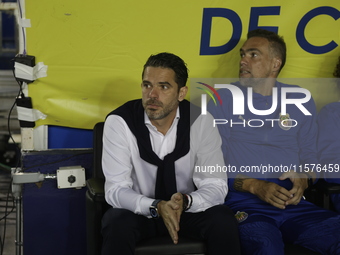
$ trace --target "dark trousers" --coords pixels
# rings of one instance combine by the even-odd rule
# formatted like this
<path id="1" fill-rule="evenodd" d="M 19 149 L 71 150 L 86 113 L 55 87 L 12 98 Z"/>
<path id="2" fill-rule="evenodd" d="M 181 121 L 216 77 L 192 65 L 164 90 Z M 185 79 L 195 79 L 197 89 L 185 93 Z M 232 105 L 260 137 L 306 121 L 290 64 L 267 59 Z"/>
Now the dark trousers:
<path id="1" fill-rule="evenodd" d="M 179 236 L 179 243 L 181 240 L 181 236 L 189 237 L 205 241 L 207 245 L 208 253 L 212 255 L 227 254 L 235 255 L 240 254 L 240 249 L 238 229 L 238 224 L 232 211 L 226 205 L 219 205 L 210 208 L 203 212 L 197 213 L 184 213 L 181 215 Z M 165 235 L 169 235 L 162 219 L 150 219 L 127 210 L 111 208 L 105 214 L 102 220 L 102 232 L 103 238 L 102 255 L 125 254 L 123 255 L 134 254 L 135 246 L 139 241 L 157 236 Z"/>
<path id="2" fill-rule="evenodd" d="M 242 248 L 242 254 L 247 255 L 284 255 L 284 243 L 291 243 L 305 247 L 314 251 L 320 254 L 325 254 L 340 255 L 340 216 L 338 213 L 324 209 L 304 200 L 297 205 L 289 205 L 283 210 L 275 207 L 265 202 L 253 203 L 235 203 L 232 207 L 234 211 L 242 210 L 248 214 L 248 218 L 239 224 L 240 237 Z"/>

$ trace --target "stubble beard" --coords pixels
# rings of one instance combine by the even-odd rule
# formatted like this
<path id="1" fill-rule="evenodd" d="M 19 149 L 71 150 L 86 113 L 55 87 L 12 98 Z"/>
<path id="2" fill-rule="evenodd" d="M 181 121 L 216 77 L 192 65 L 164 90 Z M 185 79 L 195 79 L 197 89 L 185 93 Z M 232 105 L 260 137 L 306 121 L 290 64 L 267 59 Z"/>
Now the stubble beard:
<path id="1" fill-rule="evenodd" d="M 178 104 L 178 102 L 177 100 L 173 100 L 172 102 L 165 106 L 164 105 L 163 103 L 153 99 L 150 99 L 145 102 L 143 102 L 143 106 L 147 115 L 148 116 L 150 120 L 160 120 L 168 116 L 173 110 L 177 108 Z M 160 109 L 150 109 L 146 106 L 150 104 L 155 105 L 156 105 L 162 108 Z"/>

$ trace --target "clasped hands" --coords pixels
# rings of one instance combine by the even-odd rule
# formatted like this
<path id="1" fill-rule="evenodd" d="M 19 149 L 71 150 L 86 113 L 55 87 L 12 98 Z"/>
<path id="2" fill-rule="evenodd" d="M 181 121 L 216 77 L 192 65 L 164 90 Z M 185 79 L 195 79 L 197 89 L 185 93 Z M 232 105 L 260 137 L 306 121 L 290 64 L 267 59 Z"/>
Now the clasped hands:
<path id="1" fill-rule="evenodd" d="M 279 180 L 284 180 L 289 178 L 293 184 L 292 190 L 288 190 L 281 186 L 275 183 L 261 180 L 256 180 L 253 185 L 252 193 L 258 196 L 262 200 L 269 203 L 274 206 L 281 209 L 285 209 L 289 205 L 297 205 L 301 201 L 304 192 L 307 187 L 308 189 L 308 182 L 305 175 L 294 172 L 295 171 L 291 171 L 285 173 L 280 176 Z"/>
<path id="2" fill-rule="evenodd" d="M 178 243 L 178 232 L 180 229 L 179 225 L 182 212 L 183 212 L 183 195 L 179 192 L 172 195 L 170 200 L 168 201 L 164 201 L 164 200 L 158 203 L 157 207 L 159 214 L 162 218 L 175 245 L 176 244 Z"/>

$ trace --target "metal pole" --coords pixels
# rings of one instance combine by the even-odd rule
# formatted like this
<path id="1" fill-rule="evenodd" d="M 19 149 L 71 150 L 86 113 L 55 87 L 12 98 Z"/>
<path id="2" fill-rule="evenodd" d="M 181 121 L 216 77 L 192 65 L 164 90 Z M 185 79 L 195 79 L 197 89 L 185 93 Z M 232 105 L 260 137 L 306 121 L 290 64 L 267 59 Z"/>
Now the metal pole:
<path id="1" fill-rule="evenodd" d="M 16 248 L 16 255 L 21 255 L 22 246 L 21 233 L 21 196 L 15 199 L 16 203 L 16 242 L 15 240 Z"/>
<path id="2" fill-rule="evenodd" d="M 20 171 L 16 171 L 19 169 L 12 169 L 12 193 L 15 200 L 16 210 L 16 238 L 15 242 L 16 248 L 16 255 L 21 255 L 23 245 L 22 238 L 22 225 L 21 227 L 22 219 L 22 184 L 27 183 L 34 183 L 43 181 L 45 179 L 45 175 L 40 173 L 41 172 L 33 173 L 24 173 Z M 56 175 L 46 175 L 47 180 L 48 179 L 57 179 Z"/>

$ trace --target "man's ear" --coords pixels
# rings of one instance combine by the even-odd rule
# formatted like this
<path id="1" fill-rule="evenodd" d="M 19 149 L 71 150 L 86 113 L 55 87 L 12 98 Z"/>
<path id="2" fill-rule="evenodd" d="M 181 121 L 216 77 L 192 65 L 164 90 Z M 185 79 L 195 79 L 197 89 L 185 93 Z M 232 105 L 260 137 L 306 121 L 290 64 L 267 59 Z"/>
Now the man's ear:
<path id="1" fill-rule="evenodd" d="M 180 101 L 180 102 L 184 100 L 186 96 L 188 89 L 188 87 L 186 86 L 182 86 L 184 87 L 180 88 L 178 97 L 178 101 Z"/>
<path id="2" fill-rule="evenodd" d="M 279 71 L 280 69 L 282 64 L 282 60 L 278 58 L 274 58 L 274 64 L 273 62 L 274 67 L 273 65 L 274 71 Z"/>

